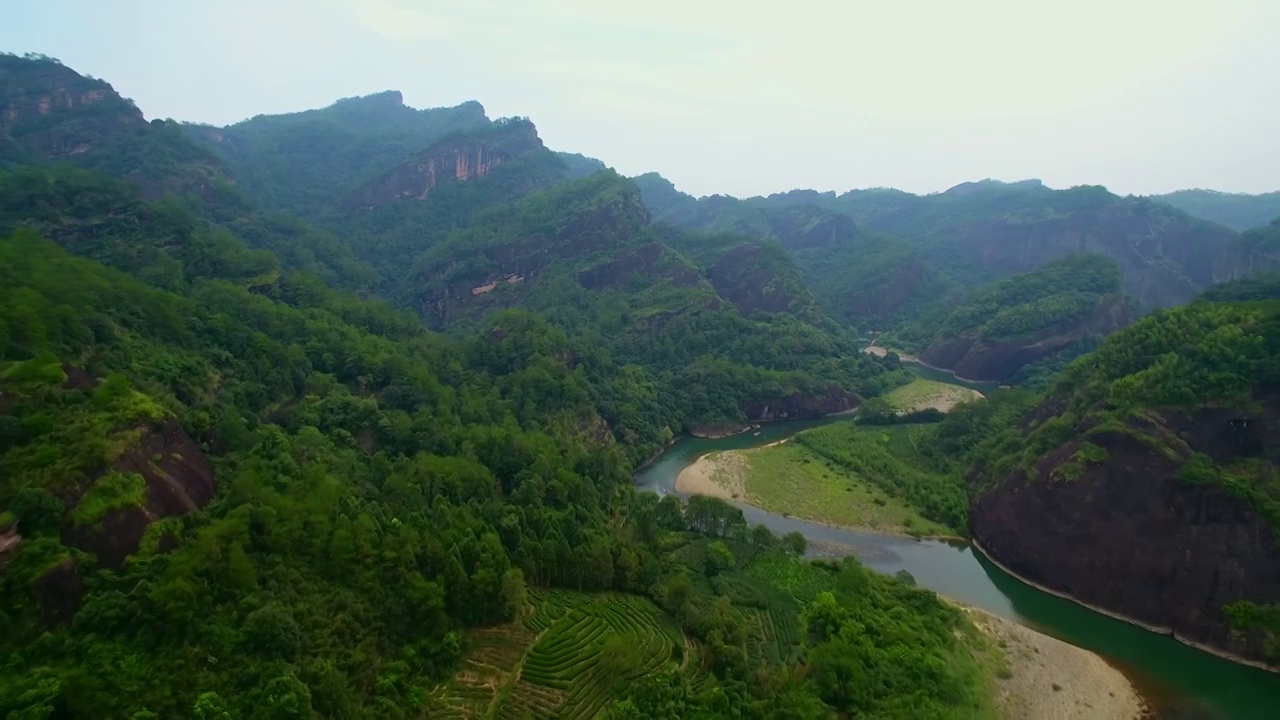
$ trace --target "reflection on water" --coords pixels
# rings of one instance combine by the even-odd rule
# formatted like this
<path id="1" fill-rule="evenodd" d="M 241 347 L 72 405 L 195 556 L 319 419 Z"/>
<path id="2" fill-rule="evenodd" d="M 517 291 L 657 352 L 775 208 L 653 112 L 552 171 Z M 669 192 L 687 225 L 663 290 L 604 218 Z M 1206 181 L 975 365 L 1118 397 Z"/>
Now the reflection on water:
<path id="1" fill-rule="evenodd" d="M 889 575 L 906 569 L 920 585 L 964 603 L 1010 618 L 1076 645 L 1097 652 L 1127 672 L 1168 717 L 1276 720 L 1280 717 L 1280 675 L 1233 663 L 1181 644 L 1170 637 L 1152 633 L 1034 588 L 999 569 L 965 544 L 885 536 L 832 527 L 770 513 L 751 506 L 739 505 L 749 523 L 765 525 L 778 534 L 799 531 L 811 541 L 811 554 L 825 556 L 853 555 L 869 567 Z M 683 438 L 635 478 L 640 487 L 662 494 L 673 492 L 678 472 L 708 451 L 752 448 L 792 435 L 801 430 L 847 418 L 824 418 L 765 424 L 759 436 L 743 435 L 719 439 Z"/>

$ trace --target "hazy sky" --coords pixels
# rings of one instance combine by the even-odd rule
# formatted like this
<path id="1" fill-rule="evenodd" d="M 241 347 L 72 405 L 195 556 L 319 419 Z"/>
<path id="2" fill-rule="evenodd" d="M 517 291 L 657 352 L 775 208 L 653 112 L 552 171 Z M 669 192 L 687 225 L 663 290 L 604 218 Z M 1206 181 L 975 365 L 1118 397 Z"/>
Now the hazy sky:
<path id="1" fill-rule="evenodd" d="M 1054 187 L 1096 182 L 1122 193 L 1154 193 L 1191 186 L 1253 192 L 1280 190 L 1280 0 L 547 0 L 5 0 L 0 50 L 48 53 L 81 72 L 104 78 L 151 116 L 226 124 L 254 115 L 321 107 L 339 98 L 398 88 L 413 107 L 432 107 L 479 99 L 491 116 L 528 115 L 550 147 L 596 156 L 628 175 L 655 169 L 692 194 L 761 194 L 799 187 L 840 190 L 888 185 L 918 192 L 937 191 L 968 179 L 1039 177 Z"/>

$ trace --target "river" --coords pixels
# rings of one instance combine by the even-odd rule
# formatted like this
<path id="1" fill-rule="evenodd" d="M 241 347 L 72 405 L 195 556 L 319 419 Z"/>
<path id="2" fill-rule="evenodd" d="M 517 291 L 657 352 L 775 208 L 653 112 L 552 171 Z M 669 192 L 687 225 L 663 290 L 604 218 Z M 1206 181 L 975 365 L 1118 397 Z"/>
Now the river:
<path id="1" fill-rule="evenodd" d="M 1125 672 L 1157 708 L 1183 711 L 1179 718 L 1219 718 L 1233 720 L 1275 720 L 1280 717 L 1280 675 L 1234 663 L 1185 645 L 1168 636 L 1146 631 L 1030 586 L 1003 571 L 965 544 L 915 540 L 846 530 L 776 515 L 748 505 L 740 505 L 749 523 L 762 524 L 779 533 L 800 531 L 822 552 L 852 553 L 870 568 L 890 574 L 906 569 L 921 585 L 959 601 L 1017 621 L 1058 638 L 1097 653 Z M 748 433 L 720 439 L 682 438 L 636 476 L 638 486 L 662 494 L 673 492 L 678 473 L 702 455 L 712 451 L 755 447 L 790 436 L 805 429 L 848 418 L 823 418 L 764 424 L 757 436 Z M 913 369 L 926 378 L 988 390 L 990 385 L 958 382 L 950 374 L 912 364 Z"/>

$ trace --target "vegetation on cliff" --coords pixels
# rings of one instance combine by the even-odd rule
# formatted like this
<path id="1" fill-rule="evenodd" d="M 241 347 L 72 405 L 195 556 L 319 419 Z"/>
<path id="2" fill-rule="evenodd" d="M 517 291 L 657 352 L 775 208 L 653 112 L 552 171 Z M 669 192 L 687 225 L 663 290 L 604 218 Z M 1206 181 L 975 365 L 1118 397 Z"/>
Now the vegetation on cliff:
<path id="1" fill-rule="evenodd" d="M 946 314 L 925 315 L 892 331 L 883 341 L 919 353 L 925 362 L 956 371 L 959 375 L 986 380 L 1008 380 L 1015 377 L 1025 385 L 1042 385 L 1070 360 L 1097 346 L 1102 337 L 1128 322 L 1131 310 L 1120 292 L 1120 274 L 1114 262 L 1098 254 L 1077 254 L 1050 261 L 1036 270 L 982 286 Z"/>
<path id="2" fill-rule="evenodd" d="M 1076 360 L 1062 372 L 1036 407 L 986 440 L 974 453 L 968 475 L 975 488 L 974 534 L 995 557 L 1028 578 L 1145 623 L 1173 629 L 1178 636 L 1253 660 L 1275 663 L 1274 616 L 1268 608 L 1280 601 L 1280 587 L 1271 571 L 1280 535 L 1280 469 L 1275 432 L 1275 401 L 1280 385 L 1280 300 L 1223 303 L 1203 300 L 1186 307 L 1159 311 L 1110 337 L 1099 349 Z M 1115 577 L 1149 577 L 1150 585 L 1116 591 Z M 1065 561 L 1057 556 L 1064 547 L 1083 554 Z M 1129 550 L 1111 555 L 1101 550 L 1121 544 Z M 1164 588 L 1155 595 L 1143 587 Z"/>

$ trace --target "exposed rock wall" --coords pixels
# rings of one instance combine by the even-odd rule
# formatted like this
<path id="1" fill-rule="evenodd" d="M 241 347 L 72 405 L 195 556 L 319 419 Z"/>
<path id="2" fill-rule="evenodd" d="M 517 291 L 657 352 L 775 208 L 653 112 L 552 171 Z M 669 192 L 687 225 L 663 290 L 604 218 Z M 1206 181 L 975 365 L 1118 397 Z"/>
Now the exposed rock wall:
<path id="1" fill-rule="evenodd" d="M 1084 472 L 1074 479 L 1061 469 L 1074 457 L 1083 433 L 1040 460 L 1030 475 L 1018 469 L 975 497 L 972 509 L 973 536 L 993 558 L 1020 576 L 1085 603 L 1149 626 L 1174 633 L 1178 638 L 1252 661 L 1264 660 L 1264 640 L 1260 633 L 1234 631 L 1223 611 L 1225 605 L 1246 600 L 1261 604 L 1280 603 L 1280 537 L 1252 504 L 1218 485 L 1189 483 L 1176 477 L 1183 458 L 1190 452 L 1203 452 L 1223 463 L 1246 456 L 1280 463 L 1280 412 L 1272 396 L 1261 412 L 1245 413 L 1219 409 L 1153 416 L 1141 429 L 1167 437 L 1169 449 L 1162 451 L 1124 432 L 1107 432 L 1088 439 L 1108 451 L 1106 461 L 1085 464 Z"/>
<path id="2" fill-rule="evenodd" d="M 216 486 L 212 468 L 198 446 L 174 420 L 148 428 L 140 440 L 113 463 L 111 470 L 123 473 L 137 473 L 146 480 L 146 503 L 139 507 L 128 507 L 112 510 L 100 521 L 89 526 L 69 528 L 64 535 L 64 543 L 98 555 L 100 562 L 109 567 L 120 567 L 128 555 L 136 551 L 147 526 L 158 519 L 182 515 L 202 508 L 213 498 Z"/>
<path id="3" fill-rule="evenodd" d="M 370 209 L 393 201 L 407 199 L 425 199 L 442 182 L 448 179 L 466 182 L 489 174 L 502 164 L 520 155 L 540 149 L 544 146 L 532 123 L 525 121 L 510 121 L 492 131 L 476 135 L 465 135 L 443 140 L 424 151 L 421 155 L 356 190 L 345 200 L 344 205 L 351 208 Z"/>
<path id="4" fill-rule="evenodd" d="M 859 397 L 835 384 L 829 384 L 821 394 L 808 394 L 796 392 L 780 398 L 746 404 L 742 409 L 750 421 L 754 422 L 815 417 L 850 411 L 857 408 L 860 403 Z"/>
<path id="5" fill-rule="evenodd" d="M 50 61 L 40 62 L 11 57 L 0 60 L 0 136 L 8 135 L 15 146 L 32 155 L 48 158 L 67 158 L 85 153 L 100 146 L 119 134 L 143 128 L 147 124 L 140 110 L 119 96 L 107 82 L 84 77 L 69 68 Z"/>

